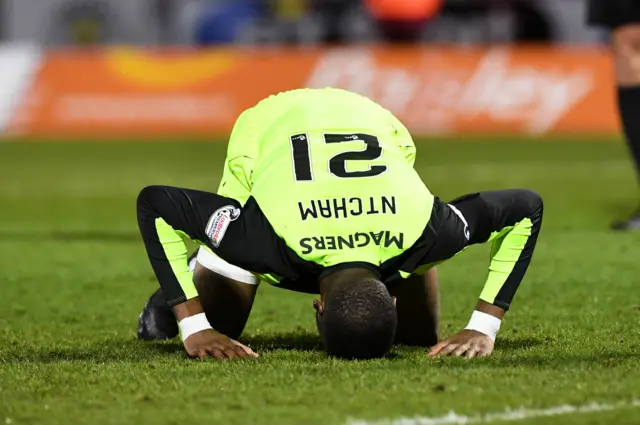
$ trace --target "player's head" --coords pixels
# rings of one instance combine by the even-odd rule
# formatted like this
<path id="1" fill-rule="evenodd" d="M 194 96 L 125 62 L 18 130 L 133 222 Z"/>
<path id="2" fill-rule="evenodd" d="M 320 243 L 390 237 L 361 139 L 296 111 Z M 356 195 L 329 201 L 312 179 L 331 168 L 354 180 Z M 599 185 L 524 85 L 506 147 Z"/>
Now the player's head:
<path id="1" fill-rule="evenodd" d="M 352 280 L 344 280 L 337 276 L 323 294 L 324 303 L 316 302 L 318 328 L 328 354 L 341 358 L 352 359 L 368 359 L 382 357 L 387 354 L 394 342 L 398 320 L 395 305 L 395 298 L 391 297 L 385 285 L 377 279 L 370 277 L 362 277 Z"/>

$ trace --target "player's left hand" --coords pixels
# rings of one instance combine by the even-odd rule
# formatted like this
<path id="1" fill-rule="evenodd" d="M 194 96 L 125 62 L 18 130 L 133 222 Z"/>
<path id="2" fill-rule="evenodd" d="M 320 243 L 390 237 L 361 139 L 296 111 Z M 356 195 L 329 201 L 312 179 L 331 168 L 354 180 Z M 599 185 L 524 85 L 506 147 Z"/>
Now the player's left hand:
<path id="1" fill-rule="evenodd" d="M 493 352 L 494 342 L 489 336 L 477 331 L 471 330 L 464 330 L 442 341 L 430 349 L 429 356 L 434 357 L 445 355 L 470 358 L 477 357 L 484 357 L 489 355 Z"/>

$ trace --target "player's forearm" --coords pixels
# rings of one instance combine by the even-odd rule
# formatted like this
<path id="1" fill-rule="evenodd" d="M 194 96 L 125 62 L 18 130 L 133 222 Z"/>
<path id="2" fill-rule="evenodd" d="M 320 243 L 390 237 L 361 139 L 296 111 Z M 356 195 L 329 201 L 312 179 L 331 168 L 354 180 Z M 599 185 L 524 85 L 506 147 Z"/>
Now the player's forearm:
<path id="1" fill-rule="evenodd" d="M 138 196 L 137 205 L 139 226 L 151 265 L 161 286 L 167 297 L 169 305 L 174 306 L 198 296 L 187 262 L 187 249 L 182 236 L 186 236 L 196 240 L 200 236 L 197 227 L 190 223 L 199 221 L 190 217 L 190 200 L 180 192 L 180 189 L 160 186 L 150 186 L 143 189 Z"/>
<path id="2" fill-rule="evenodd" d="M 491 258 L 487 280 L 479 299 L 507 311 L 523 279 L 531 261 L 542 222 L 543 205 L 540 197 L 532 191 L 519 191 L 507 202 L 496 204 L 498 214 L 509 218 L 510 222 L 502 228 L 494 230 L 487 241 L 492 241 Z"/>
<path id="3" fill-rule="evenodd" d="M 506 311 L 502 308 L 489 303 L 480 299 L 476 304 L 475 311 L 481 312 L 492 316 L 502 320 Z"/>
<path id="4" fill-rule="evenodd" d="M 469 222 L 471 244 L 492 241 L 491 259 L 488 276 L 483 290 L 467 328 L 481 332 L 494 338 L 500 327 L 500 322 L 510 305 L 530 263 L 541 226 L 543 209 L 542 199 L 535 192 L 527 190 L 505 190 L 507 191 L 484 192 L 470 197 L 460 203 Z"/>
<path id="5" fill-rule="evenodd" d="M 205 312 L 200 301 L 200 297 L 196 297 L 179 304 L 175 305 L 172 309 L 176 318 L 178 322 L 185 318 L 200 314 Z"/>

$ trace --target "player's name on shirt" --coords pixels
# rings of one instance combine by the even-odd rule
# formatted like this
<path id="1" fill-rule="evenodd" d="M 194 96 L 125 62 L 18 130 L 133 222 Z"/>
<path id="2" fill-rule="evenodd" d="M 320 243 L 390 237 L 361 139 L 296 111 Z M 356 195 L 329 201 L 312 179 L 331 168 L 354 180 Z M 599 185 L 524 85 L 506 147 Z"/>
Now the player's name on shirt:
<path id="1" fill-rule="evenodd" d="M 404 249 L 404 233 L 399 233 L 386 230 L 375 232 L 357 232 L 352 234 L 341 236 L 315 236 L 302 238 L 299 242 L 303 255 L 311 254 L 312 252 L 322 250 L 341 250 L 361 248 L 373 244 L 387 248 L 393 245 L 400 249 Z"/>
<path id="2" fill-rule="evenodd" d="M 303 202 L 298 202 L 299 211 L 302 220 L 325 218 L 327 219 L 331 218 L 338 219 L 354 216 L 381 214 L 396 214 L 396 198 L 393 196 L 388 197 L 384 196 L 379 197 L 359 198 L 359 197 L 324 199 L 320 199 Z"/>

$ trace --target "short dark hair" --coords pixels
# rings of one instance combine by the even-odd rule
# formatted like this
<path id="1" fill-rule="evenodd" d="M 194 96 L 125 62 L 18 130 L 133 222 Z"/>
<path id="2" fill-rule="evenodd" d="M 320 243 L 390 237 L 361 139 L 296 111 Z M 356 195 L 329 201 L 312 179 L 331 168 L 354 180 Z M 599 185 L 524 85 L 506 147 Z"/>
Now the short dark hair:
<path id="1" fill-rule="evenodd" d="M 393 300 L 384 284 L 376 279 L 364 279 L 338 285 L 330 290 L 326 297 L 323 316 L 319 319 L 319 329 L 326 349 L 329 355 L 347 359 L 371 359 L 385 356 L 394 343 L 398 319 Z"/>

